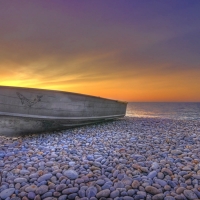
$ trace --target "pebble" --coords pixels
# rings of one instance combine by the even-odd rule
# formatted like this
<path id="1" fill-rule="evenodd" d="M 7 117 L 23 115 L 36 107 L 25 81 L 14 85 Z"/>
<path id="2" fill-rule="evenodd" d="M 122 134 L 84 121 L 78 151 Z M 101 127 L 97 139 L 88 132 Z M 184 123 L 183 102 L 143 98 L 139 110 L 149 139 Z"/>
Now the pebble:
<path id="1" fill-rule="evenodd" d="M 104 189 L 106 190 L 103 190 L 97 193 L 96 196 L 99 200 L 101 198 L 104 197 L 109 197 L 110 193 L 110 190 L 108 189 Z"/>
<path id="2" fill-rule="evenodd" d="M 87 199 L 94 200 L 101 199 L 130 200 L 135 199 L 160 200 L 158 199 L 171 200 L 200 199 L 200 160 L 199 156 L 200 148 L 200 122 L 189 120 L 178 120 L 151 118 L 142 118 L 126 117 L 119 120 L 60 131 L 52 133 L 36 134 L 21 136 L 14 138 L 0 136 L 0 174 L 1 178 L 0 195 L 0 199 L 13 200 L 26 200 L 30 199 L 37 200 L 46 199 L 44 200 Z"/>
<path id="3" fill-rule="evenodd" d="M 114 190 L 116 191 L 112 191 L 110 195 L 111 198 L 114 198 L 119 196 L 119 190 Z"/>
<path id="4" fill-rule="evenodd" d="M 197 195 L 191 190 L 184 190 L 184 192 L 183 192 L 187 199 L 188 198 L 190 200 L 198 199 Z"/>
<path id="5" fill-rule="evenodd" d="M 151 179 L 152 179 L 157 176 L 157 171 L 153 171 L 149 173 L 147 177 Z"/>
<path id="6" fill-rule="evenodd" d="M 165 196 L 164 194 L 157 194 L 153 196 L 152 199 L 153 200 L 163 200 Z"/>
<path id="7" fill-rule="evenodd" d="M 67 187 L 66 184 L 61 184 L 56 186 L 56 191 L 60 192 L 61 191 L 65 189 Z"/>
<path id="8" fill-rule="evenodd" d="M 181 150 L 172 150 L 171 153 L 175 155 L 179 155 L 183 153 Z"/>
<path id="9" fill-rule="evenodd" d="M 95 197 L 97 193 L 97 188 L 96 188 L 92 186 L 90 187 L 86 190 L 86 195 L 90 200 L 91 197 Z"/>
<path id="10" fill-rule="evenodd" d="M 68 178 L 72 180 L 79 178 L 78 177 L 78 173 L 76 171 L 72 170 L 68 170 L 64 172 L 64 175 Z"/>
<path id="11" fill-rule="evenodd" d="M 76 187 L 71 187 L 73 188 L 68 188 L 63 190 L 62 193 L 64 194 L 68 194 L 66 195 L 78 192 L 78 188 Z"/>
<path id="12" fill-rule="evenodd" d="M 16 183 L 20 183 L 27 182 L 27 179 L 25 178 L 18 178 L 14 179 L 15 184 Z"/>
<path id="13" fill-rule="evenodd" d="M 45 174 L 41 176 L 37 179 L 39 183 L 40 182 L 45 181 L 50 179 L 52 176 L 52 174 L 50 173 L 46 174 Z"/>
<path id="14" fill-rule="evenodd" d="M 0 194 L 0 198 L 5 199 L 9 197 L 14 193 L 15 189 L 14 188 L 11 188 L 3 190 Z"/>
<path id="15" fill-rule="evenodd" d="M 138 180 L 134 180 L 132 184 L 132 188 L 135 189 L 136 189 L 140 186 L 140 182 Z"/>
<path id="16" fill-rule="evenodd" d="M 159 193 L 159 191 L 156 187 L 150 186 L 146 186 L 145 189 L 145 191 L 149 193 L 154 195 Z"/>
<path id="17" fill-rule="evenodd" d="M 47 192 L 48 190 L 48 186 L 46 185 L 42 185 L 36 189 L 36 194 L 40 194 L 41 195 Z"/>

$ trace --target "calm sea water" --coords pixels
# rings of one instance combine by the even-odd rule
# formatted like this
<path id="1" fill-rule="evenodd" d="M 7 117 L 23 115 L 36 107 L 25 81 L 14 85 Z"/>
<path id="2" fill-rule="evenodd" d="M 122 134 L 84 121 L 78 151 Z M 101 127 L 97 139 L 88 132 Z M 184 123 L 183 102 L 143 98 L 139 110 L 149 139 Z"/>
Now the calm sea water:
<path id="1" fill-rule="evenodd" d="M 139 117 L 156 117 L 172 119 L 196 120 L 200 120 L 200 102 L 198 103 L 150 103 L 139 102 L 141 103 L 132 102 L 134 103 L 128 103 L 126 115 L 128 116 Z"/>

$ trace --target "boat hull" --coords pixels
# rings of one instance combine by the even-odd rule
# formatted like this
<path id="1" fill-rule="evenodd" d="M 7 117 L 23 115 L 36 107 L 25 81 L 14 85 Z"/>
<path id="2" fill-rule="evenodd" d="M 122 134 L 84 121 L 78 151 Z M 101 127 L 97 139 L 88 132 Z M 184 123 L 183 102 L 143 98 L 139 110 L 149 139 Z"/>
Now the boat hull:
<path id="1" fill-rule="evenodd" d="M 72 127 L 84 125 L 99 122 L 115 119 L 122 117 L 125 115 L 127 103 L 123 102 L 85 95 L 67 92 L 37 89 L 23 88 L 0 86 L 0 135 L 15 136 L 23 134 L 43 132 L 49 131 L 66 129 L 68 127 Z"/>

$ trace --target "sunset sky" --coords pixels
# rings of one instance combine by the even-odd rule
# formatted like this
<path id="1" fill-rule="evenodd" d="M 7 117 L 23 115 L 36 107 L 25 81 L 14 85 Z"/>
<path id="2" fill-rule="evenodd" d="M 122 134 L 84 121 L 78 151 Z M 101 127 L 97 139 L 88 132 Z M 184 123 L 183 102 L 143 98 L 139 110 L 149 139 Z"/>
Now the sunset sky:
<path id="1" fill-rule="evenodd" d="M 170 0 L 166 1 L 150 0 L 50 0 L 34 0 L 30 1 L 24 0 L 17 1 L 11 0 L 0 0 L 0 85 L 53 89 L 86 94 L 127 101 L 200 101 L 200 0 Z"/>

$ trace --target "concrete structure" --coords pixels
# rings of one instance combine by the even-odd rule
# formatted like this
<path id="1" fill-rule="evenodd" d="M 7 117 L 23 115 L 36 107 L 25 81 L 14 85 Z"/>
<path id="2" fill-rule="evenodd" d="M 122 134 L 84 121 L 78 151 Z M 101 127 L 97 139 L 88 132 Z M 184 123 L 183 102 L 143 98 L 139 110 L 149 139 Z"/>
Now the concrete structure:
<path id="1" fill-rule="evenodd" d="M 14 87 L 0 86 L 0 135 L 15 136 L 22 134 L 41 132 L 56 130 L 66 129 L 66 127 L 70 127 L 83 125 L 92 123 L 124 117 L 126 110 L 127 103 L 98 97 L 67 92 L 49 90 L 37 89 Z"/>

